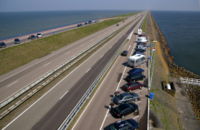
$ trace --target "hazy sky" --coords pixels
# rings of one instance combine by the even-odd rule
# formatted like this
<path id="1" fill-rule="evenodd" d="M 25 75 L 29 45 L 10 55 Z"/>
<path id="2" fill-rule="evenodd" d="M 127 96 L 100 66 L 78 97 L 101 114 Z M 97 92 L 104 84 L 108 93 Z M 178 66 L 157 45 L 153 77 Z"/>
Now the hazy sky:
<path id="1" fill-rule="evenodd" d="M 0 0 L 0 11 L 33 11 L 54 10 L 101 10 L 105 9 L 118 10 L 169 10 L 199 10 L 200 12 L 200 0 Z"/>

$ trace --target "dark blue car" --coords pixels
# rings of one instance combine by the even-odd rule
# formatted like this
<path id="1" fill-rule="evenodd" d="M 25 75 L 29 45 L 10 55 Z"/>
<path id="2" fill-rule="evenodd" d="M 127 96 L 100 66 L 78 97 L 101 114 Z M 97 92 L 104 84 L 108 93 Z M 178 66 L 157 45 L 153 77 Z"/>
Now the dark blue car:
<path id="1" fill-rule="evenodd" d="M 134 130 L 138 128 L 139 128 L 139 126 L 137 122 L 136 121 L 132 119 L 127 119 L 129 120 L 124 120 L 115 122 L 112 124 L 111 124 L 105 128 L 103 129 L 106 130 Z"/>
<path id="2" fill-rule="evenodd" d="M 0 42 L 0 48 L 2 48 L 6 47 L 6 46 L 5 42 Z"/>
<path id="3" fill-rule="evenodd" d="M 144 72 L 144 70 L 140 68 L 134 68 L 128 72 L 130 76 L 131 75 L 135 75 L 140 74 L 143 72 Z"/>

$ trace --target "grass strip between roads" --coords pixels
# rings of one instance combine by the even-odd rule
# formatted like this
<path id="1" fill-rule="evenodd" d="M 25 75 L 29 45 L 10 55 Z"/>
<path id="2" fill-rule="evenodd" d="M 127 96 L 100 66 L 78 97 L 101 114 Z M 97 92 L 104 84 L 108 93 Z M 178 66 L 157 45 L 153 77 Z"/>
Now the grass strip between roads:
<path id="1" fill-rule="evenodd" d="M 45 93 L 50 89 L 58 82 L 68 74 L 74 69 L 88 58 L 95 52 L 103 46 L 110 40 L 120 32 L 126 27 L 130 24 L 130 23 L 126 25 L 117 31 L 115 32 L 109 37 L 101 42 L 101 45 L 97 47 L 93 50 L 87 54 L 73 65 L 59 76 L 43 88 L 22 104 L 17 108 L 11 112 L 0 121 L 0 128 L 2 128 L 9 122 L 13 119 L 24 110 L 27 108 L 38 99 Z M 10 104 L 2 109 L 0 109 L 1 112 L 10 107 L 14 103 L 23 98 L 28 93 L 26 93 L 17 98 L 19 100 L 15 100 Z M 36 88 L 32 88 L 32 89 L 27 92 L 29 92 Z"/>
<path id="2" fill-rule="evenodd" d="M 54 35 L 44 38 L 36 40 L 34 40 L 28 43 L 4 49 L 0 51 L 0 75 L 4 74 L 31 61 L 35 59 L 40 58 L 49 54 L 52 52 L 72 43 L 82 38 L 92 34 L 107 27 L 117 23 L 125 19 L 125 17 L 120 17 L 118 18 L 106 20 L 102 22 L 83 27 L 64 32 Z"/>

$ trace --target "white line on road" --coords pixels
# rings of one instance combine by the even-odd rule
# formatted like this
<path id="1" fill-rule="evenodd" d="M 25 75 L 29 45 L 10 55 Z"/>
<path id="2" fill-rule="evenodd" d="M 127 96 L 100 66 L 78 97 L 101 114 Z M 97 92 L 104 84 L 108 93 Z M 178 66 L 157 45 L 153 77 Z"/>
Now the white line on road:
<path id="1" fill-rule="evenodd" d="M 112 66 L 106 76 L 103 80 L 98 88 L 92 98 L 84 109 L 80 116 L 73 126 L 72 129 L 73 130 L 79 121 L 82 117 L 85 112 L 93 100 L 96 95 L 103 84 L 103 83 L 110 73 L 114 66 Z M 118 58 L 117 58 L 113 64 L 115 64 Z"/>
<path id="2" fill-rule="evenodd" d="M 89 70 L 88 68 L 85 73 L 89 72 L 91 68 L 90 66 Z"/>
<path id="3" fill-rule="evenodd" d="M 106 78 L 107 80 L 107 78 L 114 66 L 114 65 L 117 61 L 119 57 L 118 57 L 113 64 L 113 65 L 109 71 L 106 76 L 103 80 L 98 88 L 92 98 L 84 109 L 80 116 L 73 126 L 72 129 L 73 130 L 74 130 L 74 129 L 80 120 L 87 109 L 91 103 L 98 92 L 101 87 L 101 86 L 105 80 Z M 108 109 L 106 112 L 106 114 L 100 127 L 100 130 L 101 130 L 103 126 L 109 111 Z M 130 49 L 131 45 L 129 45 L 128 50 Z M 117 90 L 119 87 L 119 85 L 118 84 Z M 101 58 L 103 55 L 100 56 L 100 57 Z M 122 79 L 123 75 L 122 73 L 122 77 L 121 77 Z M 122 72 L 124 73 L 126 71 Z M 117 83 L 119 84 L 121 82 Z M 119 80 L 121 81 L 121 79 Z"/>
<path id="4" fill-rule="evenodd" d="M 129 45 L 128 50 L 130 49 L 131 45 Z"/>
<path id="5" fill-rule="evenodd" d="M 126 71 L 127 67 L 125 67 L 123 71 L 122 75 L 119 82 L 115 91 L 117 91 L 119 88 L 121 82 L 123 78 L 124 74 Z M 102 130 L 107 117 L 108 117 L 108 114 L 109 110 L 107 110 L 105 115 L 103 121 L 99 130 Z M 129 50 L 131 46 L 132 45 L 129 45 L 128 50 L 129 52 Z M 132 53 L 133 49 L 131 52 L 132 55 L 133 51 Z M 129 42 L 129 44 L 130 44 L 130 43 Z"/>
<path id="6" fill-rule="evenodd" d="M 17 80 L 11 83 L 6 86 L 8 88 L 12 86 L 13 85 L 19 81 Z"/>
<path id="7" fill-rule="evenodd" d="M 60 100 L 68 93 L 68 89 L 60 98 Z"/>
<path id="8" fill-rule="evenodd" d="M 50 63 L 51 62 L 44 64 L 43 67 L 45 67 L 49 65 Z"/>
<path id="9" fill-rule="evenodd" d="M 26 109 L 15 118 L 5 126 L 2 130 L 5 130 L 7 128 L 20 117 L 32 107 L 43 98 L 54 89 L 56 88 L 58 84 L 59 84 L 63 81 L 70 75 L 75 71 L 83 64 L 87 61 L 92 57 L 102 50 L 103 49 L 106 47 L 104 45 L 103 47 L 99 49 L 94 53 L 87 59 L 82 63 L 80 64 L 73 70 L 65 77 L 61 80 L 54 86 L 42 96 Z"/>

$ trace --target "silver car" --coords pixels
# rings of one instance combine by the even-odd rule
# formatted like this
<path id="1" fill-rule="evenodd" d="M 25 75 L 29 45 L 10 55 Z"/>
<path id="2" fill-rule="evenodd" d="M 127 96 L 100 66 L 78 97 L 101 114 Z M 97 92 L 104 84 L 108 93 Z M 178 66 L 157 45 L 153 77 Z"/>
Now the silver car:
<path id="1" fill-rule="evenodd" d="M 137 101 L 141 99 L 140 98 L 139 95 L 135 93 L 130 93 L 127 92 L 119 94 L 115 95 L 112 99 L 112 102 L 115 104 L 120 104 L 133 101 Z"/>

